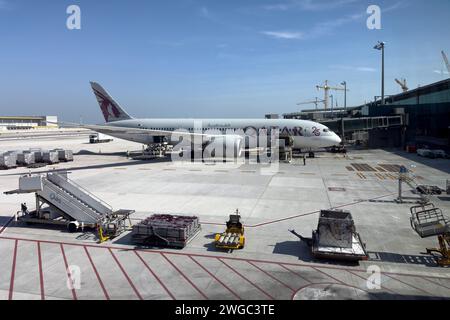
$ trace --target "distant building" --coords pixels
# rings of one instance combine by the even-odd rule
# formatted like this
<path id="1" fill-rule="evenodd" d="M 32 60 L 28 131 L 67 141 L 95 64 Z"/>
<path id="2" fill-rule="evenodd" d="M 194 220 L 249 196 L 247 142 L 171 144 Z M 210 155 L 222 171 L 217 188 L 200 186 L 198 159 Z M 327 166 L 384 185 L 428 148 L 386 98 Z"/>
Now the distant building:
<path id="1" fill-rule="evenodd" d="M 56 128 L 59 126 L 56 124 L 58 120 L 57 116 L 0 116 L 0 130 L 24 130 L 33 129 L 52 128 Z"/>

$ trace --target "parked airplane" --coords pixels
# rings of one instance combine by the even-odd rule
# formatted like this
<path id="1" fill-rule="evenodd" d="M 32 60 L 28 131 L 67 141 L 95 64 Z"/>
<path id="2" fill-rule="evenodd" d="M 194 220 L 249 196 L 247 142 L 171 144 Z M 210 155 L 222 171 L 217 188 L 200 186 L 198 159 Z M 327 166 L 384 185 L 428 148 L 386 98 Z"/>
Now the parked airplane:
<path id="1" fill-rule="evenodd" d="M 273 119 L 140 119 L 131 117 L 97 82 L 91 82 L 92 89 L 97 99 L 106 122 L 104 125 L 80 125 L 94 131 L 122 139 L 149 145 L 156 143 L 167 142 L 174 145 L 178 145 L 181 138 L 188 140 L 201 139 L 203 147 L 211 145 L 236 151 L 240 155 L 245 147 L 246 136 L 254 136 L 263 131 L 278 129 L 280 137 L 289 138 L 294 149 L 311 150 L 335 146 L 341 143 L 339 136 L 323 125 L 311 121 L 301 120 Z"/>

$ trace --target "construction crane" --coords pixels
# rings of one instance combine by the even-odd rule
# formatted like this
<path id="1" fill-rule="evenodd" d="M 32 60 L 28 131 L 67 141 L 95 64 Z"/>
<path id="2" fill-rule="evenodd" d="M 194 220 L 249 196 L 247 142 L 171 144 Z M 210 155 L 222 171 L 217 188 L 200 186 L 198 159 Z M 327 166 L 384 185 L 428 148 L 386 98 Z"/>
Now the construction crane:
<path id="1" fill-rule="evenodd" d="M 409 89 L 407 85 L 406 79 L 400 79 L 402 80 L 395 79 L 395 83 L 396 81 L 401 87 L 403 91 L 403 92 L 407 92 Z"/>
<path id="2" fill-rule="evenodd" d="M 329 92 L 330 90 L 341 91 L 348 91 L 346 92 L 350 91 L 344 88 L 336 87 L 332 87 L 328 85 L 328 80 L 325 80 L 325 81 L 324 85 L 318 85 L 316 86 L 317 90 L 323 89 L 324 91 L 324 109 L 327 110 L 328 108 L 329 103 L 328 102 L 329 96 Z"/>
<path id="3" fill-rule="evenodd" d="M 450 65 L 447 57 L 444 51 L 441 51 L 442 56 L 446 66 L 448 72 L 450 75 Z"/>
<path id="4" fill-rule="evenodd" d="M 303 105 L 314 104 L 316 108 L 317 111 L 318 108 L 319 103 L 323 103 L 326 101 L 322 100 L 319 100 L 316 96 L 315 100 L 303 102 L 297 104 L 297 106 Z"/>

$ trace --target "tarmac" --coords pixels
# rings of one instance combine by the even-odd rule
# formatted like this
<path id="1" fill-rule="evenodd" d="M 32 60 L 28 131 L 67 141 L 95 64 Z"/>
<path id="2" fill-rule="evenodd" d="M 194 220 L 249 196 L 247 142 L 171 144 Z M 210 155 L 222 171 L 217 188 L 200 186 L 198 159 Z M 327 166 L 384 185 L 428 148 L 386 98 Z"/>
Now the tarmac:
<path id="1" fill-rule="evenodd" d="M 427 248 L 438 246 L 437 238 L 421 239 L 411 228 L 409 219 L 411 203 L 398 204 L 394 201 L 398 195 L 398 173 L 382 170 L 379 165 L 403 165 L 413 170 L 418 183 L 445 187 L 446 180 L 450 178 L 450 160 L 423 158 L 397 150 L 368 150 L 350 151 L 345 158 L 342 154 L 319 153 L 315 159 L 308 159 L 305 167 L 302 159 L 294 159 L 293 163 L 262 165 L 254 163 L 196 163 L 166 160 L 136 161 L 125 157 L 127 151 L 140 150 L 141 145 L 117 139 L 108 144 L 89 144 L 85 134 L 60 137 L 43 136 L 35 139 L 0 140 L 1 151 L 34 148 L 63 148 L 75 150 L 74 161 L 37 169 L 19 168 L 0 172 L 0 299 L 163 299 L 287 300 L 317 299 L 450 299 L 450 274 L 448 268 L 438 267 L 434 258 L 424 253 Z M 34 194 L 4 195 L 5 191 L 17 189 L 20 174 L 41 173 L 54 169 L 68 169 L 70 178 L 117 209 L 136 209 L 132 217 L 134 223 L 154 213 L 198 215 L 202 226 L 202 232 L 182 250 L 134 247 L 128 232 L 111 241 L 100 244 L 94 232 L 72 234 L 63 229 L 30 226 L 14 221 L 13 217 L 24 201 L 34 210 Z M 320 210 L 332 208 L 347 210 L 351 213 L 371 258 L 356 265 L 314 260 L 308 247 L 287 230 L 294 229 L 298 233 L 309 237 L 317 225 Z M 224 223 L 238 208 L 246 229 L 246 247 L 232 252 L 219 251 L 213 246 L 214 234 L 225 231 Z M 432 202 L 450 216 L 450 195 L 432 196 Z M 413 198 L 418 196 L 405 186 L 404 195 Z"/>

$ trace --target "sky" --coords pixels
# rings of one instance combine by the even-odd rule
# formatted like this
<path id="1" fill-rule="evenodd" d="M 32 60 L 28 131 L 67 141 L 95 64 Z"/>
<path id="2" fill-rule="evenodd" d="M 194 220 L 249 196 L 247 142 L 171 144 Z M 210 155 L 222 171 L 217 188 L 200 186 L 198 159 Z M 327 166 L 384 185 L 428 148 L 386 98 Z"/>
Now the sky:
<path id="1" fill-rule="evenodd" d="M 379 41 L 386 41 L 386 95 L 402 92 L 393 79 L 406 78 L 410 89 L 448 78 L 440 51 L 444 50 L 450 57 L 450 1 L 446 0 L 166 0 L 71 0 L 0 0 L 0 115 L 56 115 L 62 120 L 97 124 L 103 121 L 98 105 L 90 88 L 89 81 L 98 81 L 132 116 L 155 118 L 262 118 L 267 113 L 284 113 L 314 108 L 314 105 L 296 106 L 300 102 L 323 98 L 323 92 L 315 88 L 326 80 L 335 86 L 346 80 L 349 91 L 347 98 L 349 106 L 355 106 L 374 99 L 381 91 L 381 54 L 372 47 Z M 79 5 L 81 12 L 81 30 L 69 30 L 65 24 L 69 16 L 66 12 L 69 5 Z M 368 5 L 378 5 L 381 9 L 381 30 L 367 29 Z M 343 92 L 332 92 L 339 107 L 344 106 Z"/>

